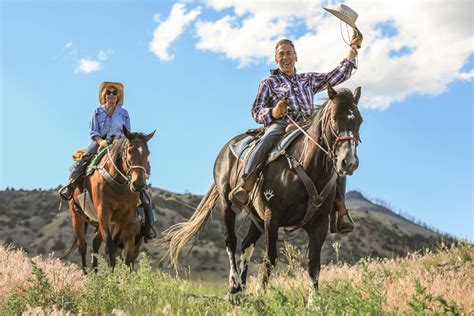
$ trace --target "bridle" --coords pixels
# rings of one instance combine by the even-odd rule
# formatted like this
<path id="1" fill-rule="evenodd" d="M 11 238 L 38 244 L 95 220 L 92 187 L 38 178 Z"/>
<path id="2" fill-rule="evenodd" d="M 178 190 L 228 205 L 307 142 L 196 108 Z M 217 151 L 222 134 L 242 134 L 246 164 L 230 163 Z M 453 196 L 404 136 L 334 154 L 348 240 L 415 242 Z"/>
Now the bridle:
<path id="1" fill-rule="evenodd" d="M 352 141 L 354 142 L 356 146 L 361 142 L 359 136 L 355 137 L 351 135 L 339 135 L 336 131 L 332 123 L 331 119 L 333 110 L 333 106 L 330 106 L 329 113 L 325 119 L 325 123 L 327 124 L 329 120 L 329 127 L 331 132 L 335 139 L 331 147 L 330 145 L 325 132 L 325 124 L 322 124 L 322 135 L 327 147 L 328 147 L 330 156 L 331 158 L 335 158 L 335 152 L 337 145 L 340 141 Z"/>
<path id="2" fill-rule="evenodd" d="M 127 167 L 127 168 L 124 175 L 119 169 L 114 162 L 114 160 L 110 152 L 109 145 L 107 148 L 108 158 L 111 162 L 114 168 L 118 173 L 126 182 L 124 183 L 117 182 L 114 178 L 114 180 L 117 184 L 124 185 L 128 185 L 131 181 L 131 171 L 134 169 L 140 169 L 147 173 L 147 168 L 143 166 L 139 165 L 131 165 L 128 161 L 127 156 L 127 152 L 124 156 L 122 153 L 122 159 Z M 128 140 L 128 142 L 124 142 L 121 149 L 120 148 L 120 152 L 124 152 L 125 145 L 129 144 L 131 142 L 141 142 L 143 141 L 135 140 Z"/>
<path id="3" fill-rule="evenodd" d="M 335 151 L 338 143 L 342 141 L 354 141 L 357 146 L 361 141 L 359 137 L 355 137 L 350 135 L 339 135 L 336 131 L 332 123 L 330 121 L 329 124 L 330 130 L 335 139 L 331 147 L 325 131 L 325 127 L 328 122 L 332 116 L 333 106 L 331 105 L 326 105 L 323 110 L 324 112 L 321 119 L 322 122 L 321 127 L 321 134 L 327 148 L 326 149 L 295 121 L 287 114 L 287 117 L 306 137 L 323 151 L 331 161 L 335 164 L 336 156 Z"/>

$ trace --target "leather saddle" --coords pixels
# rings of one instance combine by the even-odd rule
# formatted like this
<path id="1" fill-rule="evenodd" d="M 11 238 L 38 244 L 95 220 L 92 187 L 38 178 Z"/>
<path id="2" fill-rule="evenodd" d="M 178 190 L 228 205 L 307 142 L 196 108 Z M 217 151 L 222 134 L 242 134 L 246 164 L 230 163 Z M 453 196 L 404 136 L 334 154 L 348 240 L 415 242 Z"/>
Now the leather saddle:
<path id="1" fill-rule="evenodd" d="M 258 142 L 263 134 L 263 128 L 255 130 L 250 130 L 245 133 L 248 135 L 238 142 L 234 144 L 229 145 L 231 151 L 235 157 L 242 161 L 246 159 Z M 296 129 L 285 133 L 272 149 L 269 154 L 266 163 L 270 163 L 280 157 L 291 144 L 294 140 L 298 138 L 302 133 L 301 129 Z M 306 129 L 307 125 L 301 128 Z"/>

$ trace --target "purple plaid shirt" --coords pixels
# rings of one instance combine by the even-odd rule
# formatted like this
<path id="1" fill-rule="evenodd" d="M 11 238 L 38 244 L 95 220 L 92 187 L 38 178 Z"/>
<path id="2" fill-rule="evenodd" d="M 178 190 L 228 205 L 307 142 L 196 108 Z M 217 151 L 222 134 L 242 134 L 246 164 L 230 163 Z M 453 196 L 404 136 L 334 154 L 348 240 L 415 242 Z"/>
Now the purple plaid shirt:
<path id="1" fill-rule="evenodd" d="M 288 115 L 297 122 L 305 119 L 313 113 L 314 109 L 313 100 L 313 96 L 327 87 L 328 81 L 333 87 L 339 84 L 350 78 L 352 70 L 355 66 L 353 61 L 345 59 L 335 69 L 328 73 L 317 73 L 313 72 L 298 74 L 297 72 L 292 78 L 286 75 L 278 69 L 271 71 L 271 75 L 263 80 L 260 84 L 259 89 L 252 108 L 252 116 L 257 123 L 267 126 L 275 119 L 271 115 L 271 109 L 275 106 L 278 101 L 284 97 L 288 98 L 290 107 Z M 292 122 L 285 116 L 283 119 L 289 123 Z"/>

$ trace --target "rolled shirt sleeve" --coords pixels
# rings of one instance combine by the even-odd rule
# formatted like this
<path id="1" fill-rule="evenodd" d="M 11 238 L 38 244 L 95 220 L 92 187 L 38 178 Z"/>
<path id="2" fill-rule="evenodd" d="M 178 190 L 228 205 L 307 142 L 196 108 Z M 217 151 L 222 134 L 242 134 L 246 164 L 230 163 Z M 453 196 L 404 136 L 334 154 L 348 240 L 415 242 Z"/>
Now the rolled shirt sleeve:
<path id="1" fill-rule="evenodd" d="M 93 140 L 95 136 L 101 136 L 100 133 L 100 126 L 98 118 L 98 114 L 97 110 L 95 110 L 92 115 L 91 119 L 89 123 L 89 133 L 92 140 Z"/>
<path id="2" fill-rule="evenodd" d="M 130 117 L 128 113 L 128 110 L 127 112 L 124 108 L 123 110 L 124 110 L 126 114 L 125 121 L 125 125 L 128 130 L 131 131 L 131 124 Z"/>
<path id="3" fill-rule="evenodd" d="M 273 117 L 271 115 L 272 105 L 269 91 L 270 91 L 269 85 L 267 80 L 263 80 L 260 84 L 259 89 L 252 108 L 252 115 L 255 121 L 260 124 L 269 125 L 273 121 Z"/>
<path id="4" fill-rule="evenodd" d="M 344 59 L 337 67 L 330 72 L 326 73 L 309 73 L 311 85 L 312 93 L 315 94 L 327 88 L 327 84 L 330 83 L 333 87 L 345 81 L 351 77 L 352 71 L 355 67 L 354 61 Z"/>

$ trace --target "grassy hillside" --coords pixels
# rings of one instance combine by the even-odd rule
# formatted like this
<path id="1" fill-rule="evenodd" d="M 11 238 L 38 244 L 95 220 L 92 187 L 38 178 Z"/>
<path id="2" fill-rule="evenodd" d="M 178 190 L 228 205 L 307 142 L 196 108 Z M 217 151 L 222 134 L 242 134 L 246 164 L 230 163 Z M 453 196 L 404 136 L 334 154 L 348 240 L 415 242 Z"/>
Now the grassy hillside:
<path id="1" fill-rule="evenodd" d="M 39 257 L 30 259 L 25 252 L 4 245 L 0 246 L 0 315 L 31 314 L 63 315 L 70 313 L 129 315 L 287 315 L 344 314 L 474 314 L 474 246 L 462 243 L 456 247 L 441 247 L 437 252 L 413 253 L 404 258 L 392 259 L 364 259 L 353 265 L 339 263 L 323 266 L 319 292 L 311 291 L 306 273 L 299 264 L 302 254 L 293 246 L 285 243 L 284 252 L 288 264 L 279 264 L 266 291 L 259 287 L 259 276 L 251 277 L 246 293 L 231 297 L 226 296 L 225 283 L 205 283 L 188 279 L 176 278 L 152 268 L 148 256 L 142 256 L 137 270 L 133 272 L 120 264 L 113 273 L 101 262 L 99 273 L 84 276 L 76 265 L 62 262 L 54 258 L 43 259 Z"/>

